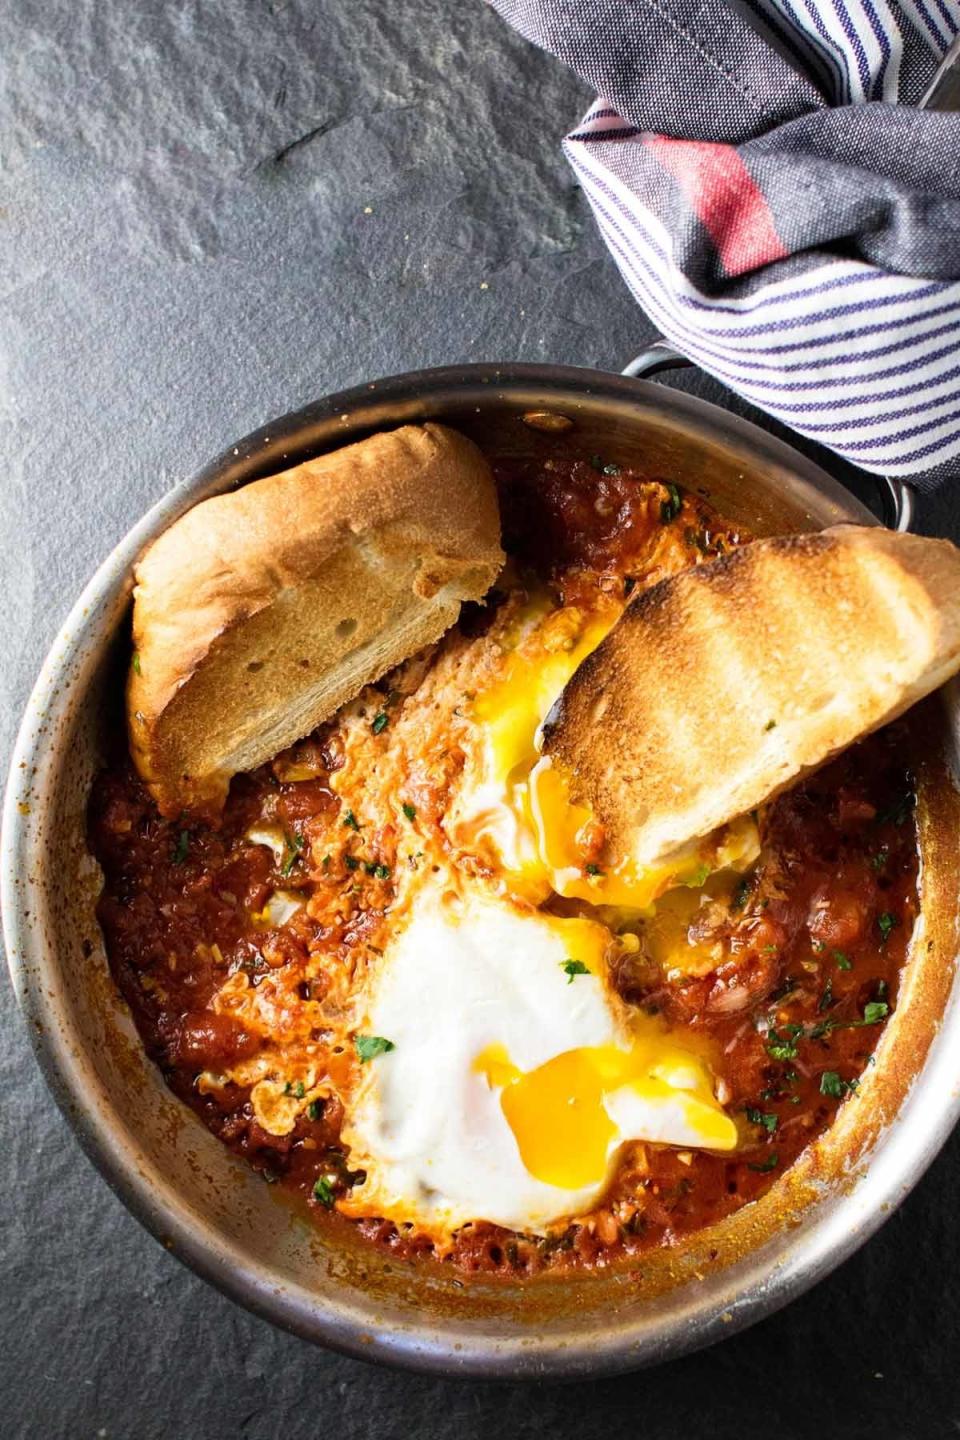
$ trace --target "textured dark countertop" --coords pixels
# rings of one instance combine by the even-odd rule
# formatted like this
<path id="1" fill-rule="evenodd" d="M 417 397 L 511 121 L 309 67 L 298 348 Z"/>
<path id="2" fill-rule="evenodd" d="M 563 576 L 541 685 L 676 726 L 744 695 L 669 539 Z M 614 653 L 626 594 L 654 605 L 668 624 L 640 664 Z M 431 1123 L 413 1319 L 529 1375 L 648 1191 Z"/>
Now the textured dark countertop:
<path id="1" fill-rule="evenodd" d="M 0 737 L 5 755 L 40 660 L 81 584 L 150 501 L 238 436 L 321 393 L 394 371 L 464 360 L 544 359 L 617 370 L 651 334 L 607 258 L 557 144 L 588 98 L 575 80 L 515 37 L 477 0 L 74 0 L 8 0 L 0 11 L 4 80 L 0 95 L 0 662 L 4 692 Z M 6 1439 L 215 1440 L 320 1437 L 576 1436 L 578 1440 L 756 1437 L 940 1437 L 960 1433 L 960 1222 L 960 1141 L 955 1137 L 906 1205 L 856 1258 L 790 1309 L 716 1349 L 634 1377 L 573 1387 L 496 1387 L 391 1374 L 319 1351 L 242 1312 L 190 1274 L 138 1227 L 82 1155 L 39 1078 L 8 985 L 1 986 L 0 1434 Z M 920 528 L 960 536 L 960 506 L 942 498 L 921 505 Z"/>

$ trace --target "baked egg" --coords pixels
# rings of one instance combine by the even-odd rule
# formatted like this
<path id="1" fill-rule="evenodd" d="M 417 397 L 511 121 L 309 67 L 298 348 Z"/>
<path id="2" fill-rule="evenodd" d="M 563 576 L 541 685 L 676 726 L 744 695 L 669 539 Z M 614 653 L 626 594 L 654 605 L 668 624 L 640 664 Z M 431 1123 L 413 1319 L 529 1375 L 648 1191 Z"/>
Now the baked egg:
<path id="1" fill-rule="evenodd" d="M 606 962 L 614 937 L 595 921 L 520 910 L 496 895 L 431 886 L 422 890 L 402 931 L 388 946 L 371 980 L 360 1025 L 379 1051 L 363 1069 L 342 1134 L 354 1164 L 367 1176 L 340 1205 L 347 1213 L 416 1222 L 437 1239 L 477 1217 L 523 1232 L 543 1233 L 556 1221 L 591 1210 L 602 1194 L 622 1146 L 636 1140 L 724 1151 L 737 1144 L 737 1128 L 716 1100 L 707 1057 L 689 1041 L 682 1043 L 655 1017 L 630 1013 L 608 984 Z"/>

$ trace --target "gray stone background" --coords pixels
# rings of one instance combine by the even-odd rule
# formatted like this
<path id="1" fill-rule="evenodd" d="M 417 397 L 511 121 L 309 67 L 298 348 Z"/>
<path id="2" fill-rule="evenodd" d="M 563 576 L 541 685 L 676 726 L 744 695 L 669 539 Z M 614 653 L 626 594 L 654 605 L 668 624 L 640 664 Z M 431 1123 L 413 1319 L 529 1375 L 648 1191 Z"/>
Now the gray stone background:
<path id="1" fill-rule="evenodd" d="M 542 359 L 617 370 L 652 334 L 608 260 L 557 144 L 589 99 L 577 80 L 514 36 L 479 0 L 3 0 L 0 4 L 0 544 L 0 742 L 5 754 L 40 660 L 81 584 L 153 498 L 239 436 L 320 394 L 394 371 L 466 360 Z M 396 1375 L 321 1352 L 242 1312 L 182 1268 L 137 1226 L 84 1159 L 39 1079 L 6 984 L 0 1038 L 0 1437 L 141 1440 L 554 1436 L 699 1440 L 703 1437 L 945 1437 L 960 1433 L 958 1194 L 960 1145 L 955 1138 L 901 1211 L 855 1259 L 792 1308 L 716 1349 L 634 1377 L 569 1387 L 497 1387 Z M 920 529 L 960 536 L 958 503 L 947 495 L 922 503 Z M 702 393 L 724 399 L 708 381 L 692 380 Z"/>

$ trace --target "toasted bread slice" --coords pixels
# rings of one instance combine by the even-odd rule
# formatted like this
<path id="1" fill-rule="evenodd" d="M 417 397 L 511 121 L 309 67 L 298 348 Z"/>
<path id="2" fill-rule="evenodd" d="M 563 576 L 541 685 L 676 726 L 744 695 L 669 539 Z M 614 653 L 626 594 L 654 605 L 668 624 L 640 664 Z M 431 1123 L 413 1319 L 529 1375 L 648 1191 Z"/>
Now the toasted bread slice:
<path id="1" fill-rule="evenodd" d="M 960 551 L 950 543 L 868 527 L 840 526 L 818 533 L 759 540 L 721 559 L 670 577 L 638 597 L 597 649 L 574 674 L 544 725 L 543 753 L 566 772 L 572 799 L 589 805 L 604 828 L 611 861 L 652 865 L 772 797 L 861 737 L 897 716 L 960 669 Z"/>
<path id="2" fill-rule="evenodd" d="M 497 498 L 489 466 L 476 445 L 447 427 L 429 424 L 382 433 L 194 506 L 148 549 L 135 568 L 133 631 L 135 654 L 126 689 L 131 755 L 163 814 L 217 813 L 233 774 L 254 768 L 306 734 L 372 681 L 443 634 L 456 621 L 462 601 L 482 598 L 503 564 Z"/>

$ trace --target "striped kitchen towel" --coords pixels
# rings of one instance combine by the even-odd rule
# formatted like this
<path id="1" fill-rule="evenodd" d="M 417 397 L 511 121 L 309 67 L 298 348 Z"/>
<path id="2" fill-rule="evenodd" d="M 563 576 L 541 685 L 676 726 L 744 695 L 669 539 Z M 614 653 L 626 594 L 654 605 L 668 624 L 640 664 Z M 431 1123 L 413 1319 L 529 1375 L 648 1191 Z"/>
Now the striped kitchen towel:
<path id="1" fill-rule="evenodd" d="M 960 27 L 959 0 L 517 0 L 490 0 L 521 33 L 574 68 L 601 96 L 563 144 L 609 247 L 635 297 L 675 347 L 765 411 L 869 471 L 913 478 L 926 487 L 960 471 L 960 116 L 915 109 Z"/>

